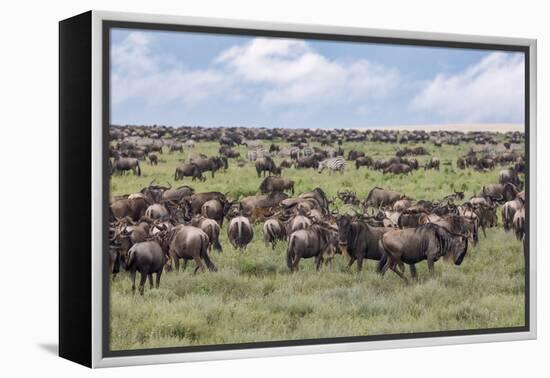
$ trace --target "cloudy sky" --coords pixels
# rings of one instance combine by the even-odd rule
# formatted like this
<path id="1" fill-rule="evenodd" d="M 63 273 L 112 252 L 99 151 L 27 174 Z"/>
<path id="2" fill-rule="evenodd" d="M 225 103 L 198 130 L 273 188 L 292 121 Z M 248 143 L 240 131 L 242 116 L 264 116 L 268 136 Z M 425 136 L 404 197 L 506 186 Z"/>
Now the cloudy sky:
<path id="1" fill-rule="evenodd" d="M 166 32 L 113 29 L 111 33 L 111 122 L 115 124 L 153 124 L 174 125 L 298 127 L 337 128 L 394 125 L 418 125 L 452 123 L 524 123 L 524 54 L 488 51 L 291 39 L 267 38 L 176 32 Z"/>

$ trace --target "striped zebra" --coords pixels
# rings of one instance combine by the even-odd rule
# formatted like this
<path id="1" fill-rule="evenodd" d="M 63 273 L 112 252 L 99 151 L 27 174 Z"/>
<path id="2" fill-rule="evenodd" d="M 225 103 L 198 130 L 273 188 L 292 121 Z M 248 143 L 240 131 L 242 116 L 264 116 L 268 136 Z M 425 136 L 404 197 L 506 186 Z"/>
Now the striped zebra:
<path id="1" fill-rule="evenodd" d="M 324 160 L 320 162 L 319 163 L 318 169 L 318 173 L 321 173 L 324 169 L 328 169 L 329 170 L 329 174 L 330 176 L 333 171 L 340 171 L 341 175 L 343 173 L 345 169 L 346 163 L 345 159 L 341 156 L 337 156 L 339 157 L 329 158 Z"/>

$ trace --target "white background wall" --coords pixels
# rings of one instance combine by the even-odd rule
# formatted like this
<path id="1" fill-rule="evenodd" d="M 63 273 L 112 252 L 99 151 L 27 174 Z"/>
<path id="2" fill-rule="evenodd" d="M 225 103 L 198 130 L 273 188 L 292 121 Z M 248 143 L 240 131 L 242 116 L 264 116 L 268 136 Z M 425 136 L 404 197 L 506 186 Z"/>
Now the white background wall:
<path id="1" fill-rule="evenodd" d="M 539 297 L 539 340 L 535 341 L 321 355 L 113 369 L 92 372 L 55 356 L 57 340 L 57 234 L 58 68 L 58 21 L 90 9 L 98 9 L 332 25 L 537 38 L 539 42 L 539 87 L 538 94 L 539 116 L 539 192 L 548 187 L 545 163 L 549 163 L 547 119 L 550 98 L 548 92 L 550 76 L 547 72 L 549 59 L 546 43 L 550 40 L 549 13 L 544 1 L 471 0 L 451 1 L 404 0 L 362 1 L 233 0 L 225 1 L 150 1 L 134 0 L 114 1 L 97 0 L 93 1 L 9 1 L 2 4 L 1 22 L 0 95 L 2 99 L 0 114 L 2 216 L 2 242 L 0 248 L 0 365 L 4 377 L 42 374 L 60 376 L 122 376 L 279 377 L 304 375 L 322 377 L 347 376 L 404 376 L 443 377 L 483 376 L 514 377 L 526 375 L 542 376 L 549 371 L 550 331 L 547 296 L 550 285 L 545 256 L 544 227 L 539 219 Z M 539 198 L 539 215 L 545 211 L 547 202 Z M 27 217 L 33 217 L 32 229 L 25 225 Z"/>

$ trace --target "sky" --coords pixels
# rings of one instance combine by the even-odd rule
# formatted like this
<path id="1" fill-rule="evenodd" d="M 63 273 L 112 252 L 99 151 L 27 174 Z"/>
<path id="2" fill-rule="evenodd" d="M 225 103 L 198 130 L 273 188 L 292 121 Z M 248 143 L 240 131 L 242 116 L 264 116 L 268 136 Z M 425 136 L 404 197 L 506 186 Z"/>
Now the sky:
<path id="1" fill-rule="evenodd" d="M 296 39 L 290 39 L 115 28 L 111 30 L 111 124 L 135 124 L 269 127 L 346 128 L 376 126 L 475 123 L 524 123 L 524 57 L 522 53 L 481 50 Z"/>

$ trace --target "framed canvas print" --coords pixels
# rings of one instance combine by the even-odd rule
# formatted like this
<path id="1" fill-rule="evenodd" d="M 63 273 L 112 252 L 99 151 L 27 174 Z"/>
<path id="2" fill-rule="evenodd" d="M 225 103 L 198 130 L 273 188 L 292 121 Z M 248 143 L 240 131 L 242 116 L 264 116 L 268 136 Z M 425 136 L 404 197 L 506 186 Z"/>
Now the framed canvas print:
<path id="1" fill-rule="evenodd" d="M 525 39 L 440 34 L 91 11 L 60 22 L 60 356 L 88 366 L 97 367 L 512 340 L 536 338 L 536 41 Z"/>

